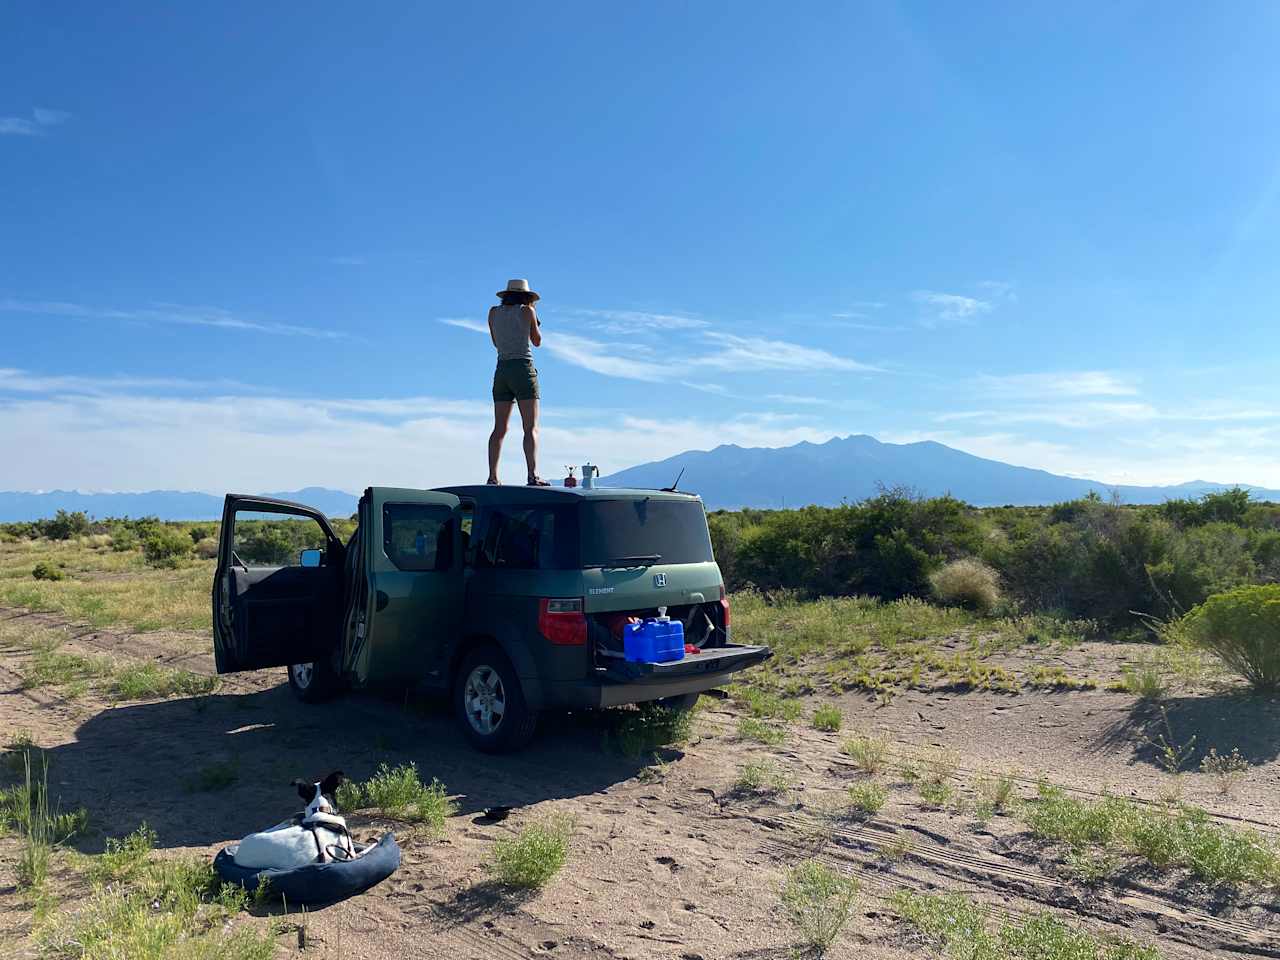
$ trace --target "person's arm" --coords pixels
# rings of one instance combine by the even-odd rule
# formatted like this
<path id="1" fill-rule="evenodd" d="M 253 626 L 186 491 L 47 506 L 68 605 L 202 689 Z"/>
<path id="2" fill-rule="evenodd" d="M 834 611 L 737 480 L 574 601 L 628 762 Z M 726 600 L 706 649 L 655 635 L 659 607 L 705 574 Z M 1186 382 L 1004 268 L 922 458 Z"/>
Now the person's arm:
<path id="1" fill-rule="evenodd" d="M 491 306 L 488 316 L 488 324 L 491 340 L 496 350 L 497 348 L 496 337 L 494 333 L 492 324 L 493 318 L 493 309 Z"/>
<path id="2" fill-rule="evenodd" d="M 529 334 L 532 345 L 536 347 L 540 346 L 542 342 L 542 338 L 540 330 L 540 323 L 533 305 L 527 306 L 530 316 L 530 329 Z"/>

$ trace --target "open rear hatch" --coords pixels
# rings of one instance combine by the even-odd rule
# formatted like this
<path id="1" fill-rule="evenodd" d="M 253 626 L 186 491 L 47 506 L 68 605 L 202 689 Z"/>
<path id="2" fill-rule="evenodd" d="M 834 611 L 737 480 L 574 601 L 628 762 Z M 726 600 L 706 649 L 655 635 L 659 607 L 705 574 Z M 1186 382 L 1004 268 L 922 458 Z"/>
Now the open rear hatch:
<path id="1" fill-rule="evenodd" d="M 615 681 L 632 683 L 650 680 L 657 682 L 693 677 L 709 673 L 732 673 L 761 662 L 772 656 L 771 648 L 763 646 L 728 645 L 708 648 L 697 654 L 686 654 L 683 659 L 669 662 L 643 663 L 611 658 L 604 668 L 605 676 Z"/>

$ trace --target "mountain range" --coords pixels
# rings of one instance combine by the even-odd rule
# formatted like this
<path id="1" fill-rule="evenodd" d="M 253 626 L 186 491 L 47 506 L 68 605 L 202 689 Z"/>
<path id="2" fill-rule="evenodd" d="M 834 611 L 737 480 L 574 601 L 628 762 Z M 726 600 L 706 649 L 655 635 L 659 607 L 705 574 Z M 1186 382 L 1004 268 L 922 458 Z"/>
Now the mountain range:
<path id="1" fill-rule="evenodd" d="M 971 455 L 933 441 L 902 444 L 885 443 L 866 435 L 854 435 L 816 444 L 805 441 L 783 449 L 724 445 L 705 451 L 687 451 L 663 460 L 637 465 L 599 479 L 602 486 L 653 488 L 669 487 L 683 471 L 678 488 L 699 493 L 709 509 L 798 507 L 810 504 L 830 506 L 875 495 L 881 487 L 905 487 L 925 496 L 949 494 L 976 506 L 1052 504 L 1082 497 L 1093 491 L 1107 498 L 1114 492 L 1126 503 L 1159 503 L 1169 499 L 1197 497 L 1205 493 L 1240 486 L 1250 490 L 1255 499 L 1280 501 L 1280 490 L 1199 480 L 1171 486 L 1114 485 L 1087 479 L 1068 477 Z M 54 515 L 57 510 L 82 511 L 95 518 L 156 516 L 161 519 L 208 520 L 221 518 L 223 497 L 199 492 L 161 490 L 132 493 L 88 493 L 58 490 L 46 492 L 0 492 L 0 522 L 31 520 Z M 265 495 L 308 504 L 331 516 L 346 517 L 356 511 L 357 495 L 319 486 Z"/>
<path id="2" fill-rule="evenodd" d="M 92 518 L 154 516 L 164 520 L 215 520 L 221 518 L 224 497 L 198 492 L 161 490 L 127 493 L 89 493 L 56 490 L 45 492 L 0 492 L 0 522 L 27 521 L 52 516 L 59 510 L 83 511 Z M 358 500 L 357 495 L 321 487 L 309 487 L 300 490 L 262 494 L 269 497 L 303 503 L 316 508 L 332 517 L 346 517 L 355 512 Z"/>
<path id="3" fill-rule="evenodd" d="M 1250 490 L 1255 499 L 1280 501 L 1280 490 L 1198 480 L 1171 486 L 1131 486 L 1063 476 L 972 455 L 933 441 L 899 444 L 885 443 L 866 435 L 852 435 L 819 444 L 804 442 L 780 449 L 723 445 L 707 451 L 688 451 L 660 461 L 637 465 L 600 479 L 602 485 L 663 488 L 672 484 L 683 469 L 678 488 L 699 493 L 709 509 L 796 507 L 811 504 L 828 506 L 873 496 L 882 487 L 906 487 L 925 496 L 949 494 L 976 506 L 1052 504 L 1082 497 L 1093 491 L 1107 498 L 1114 492 L 1126 503 L 1159 503 L 1169 499 L 1197 497 L 1204 493 L 1239 486 Z"/>

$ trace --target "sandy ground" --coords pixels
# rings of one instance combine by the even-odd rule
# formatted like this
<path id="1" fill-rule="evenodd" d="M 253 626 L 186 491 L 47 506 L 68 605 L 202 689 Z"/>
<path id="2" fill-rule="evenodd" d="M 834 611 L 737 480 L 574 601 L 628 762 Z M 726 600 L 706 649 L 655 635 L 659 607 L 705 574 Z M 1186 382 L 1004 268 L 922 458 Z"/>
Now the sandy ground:
<path id="1" fill-rule="evenodd" d="M 608 719 L 590 715 L 546 718 L 532 747 L 515 756 L 487 757 L 465 747 L 443 705 L 357 694 L 317 707 L 294 702 L 279 670 L 233 676 L 211 697 L 113 705 L 90 694 L 69 702 L 50 689 L 20 690 L 24 652 L 0 651 L 0 731 L 29 730 L 50 758 L 50 789 L 65 806 L 86 805 L 93 830 L 78 842 L 87 853 L 145 821 L 158 832 L 160 850 L 213 855 L 222 845 L 291 814 L 298 803 L 288 781 L 338 768 L 363 779 L 381 762 L 416 762 L 424 777 L 439 777 L 461 807 L 439 841 L 386 822 L 353 819 L 356 835 L 367 839 L 394 828 L 404 847 L 404 864 L 392 878 L 361 896 L 307 914 L 307 954 L 320 957 L 583 958 L 782 958 L 794 955 L 794 936 L 778 907 L 778 892 L 786 867 L 814 854 L 860 880 L 858 914 L 830 957 L 888 958 L 929 955 L 886 906 L 896 888 L 964 890 L 1003 915 L 1049 909 L 1073 923 L 1158 944 L 1167 957 L 1280 956 L 1280 907 L 1269 893 L 1211 891 L 1183 874 L 1130 869 L 1096 888 L 1068 878 L 1057 855 L 1038 844 L 1009 816 L 978 825 L 967 815 L 925 808 L 912 788 L 889 775 L 890 801 L 874 819 L 816 831 L 819 816 L 860 776 L 837 746 L 851 732 L 889 736 L 898 760 L 929 749 L 956 752 L 960 788 L 982 773 L 1017 769 L 1021 794 L 1031 796 L 1038 774 L 1086 795 L 1109 791 L 1151 802 L 1175 787 L 1144 739 L 1164 729 L 1158 712 L 1129 695 L 1100 691 L 1020 694 L 909 692 L 885 704 L 859 693 L 842 697 L 846 729 L 827 735 L 796 722 L 784 746 L 772 748 L 737 740 L 733 705 L 716 699 L 699 715 L 695 740 L 657 767 L 619 755 L 607 742 Z M 1177 781 L 1183 796 L 1233 823 L 1272 833 L 1280 832 L 1280 702 L 1203 692 L 1166 701 L 1175 737 L 1197 736 L 1197 748 L 1240 749 L 1256 766 L 1231 800 L 1216 797 L 1209 779 L 1193 773 Z M 484 866 L 492 841 L 551 811 L 570 814 L 576 822 L 569 862 L 559 877 L 535 897 L 511 897 L 487 884 Z M 72 629 L 70 648 L 212 671 L 208 639 L 180 634 L 131 635 Z M 0 956 L 30 956 L 30 910 L 14 888 L 15 839 L 0 840 Z M 731 789 L 741 762 L 771 758 L 794 782 L 790 794 L 775 800 L 742 798 Z M 1042 657 L 1075 671 L 1137 653 L 1117 646 L 1093 644 Z M 238 765 L 237 783 L 215 793 L 192 792 L 189 779 L 202 765 L 224 759 Z M 64 870 L 54 875 L 70 910 L 81 883 Z M 906 858 L 890 862 L 878 852 L 904 837 L 911 843 Z M 0 620 L 48 626 L 49 618 L 0 610 Z M 517 808 L 507 820 L 489 824 L 481 813 L 495 804 Z M 281 939 L 280 956 L 299 950 L 291 934 Z"/>

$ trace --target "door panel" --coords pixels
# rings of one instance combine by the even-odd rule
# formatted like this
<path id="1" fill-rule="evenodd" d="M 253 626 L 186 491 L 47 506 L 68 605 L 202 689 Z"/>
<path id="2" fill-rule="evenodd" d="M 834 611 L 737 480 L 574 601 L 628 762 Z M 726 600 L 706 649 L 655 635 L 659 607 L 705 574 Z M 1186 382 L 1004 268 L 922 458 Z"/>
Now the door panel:
<path id="1" fill-rule="evenodd" d="M 450 494 L 395 488 L 373 488 L 369 491 L 367 536 L 363 538 L 366 565 L 373 594 L 365 656 L 355 664 L 358 682 L 437 686 L 445 684 L 445 658 L 460 629 L 463 604 L 462 547 L 459 498 Z"/>
<path id="2" fill-rule="evenodd" d="M 225 500 L 213 595 L 214 647 L 217 672 L 224 673 L 314 661 L 333 652 L 339 635 L 343 579 L 343 549 L 323 514 L 305 505 L 259 497 L 228 495 Z M 323 551 L 320 566 L 301 566 L 301 550 L 318 546 Z"/>

